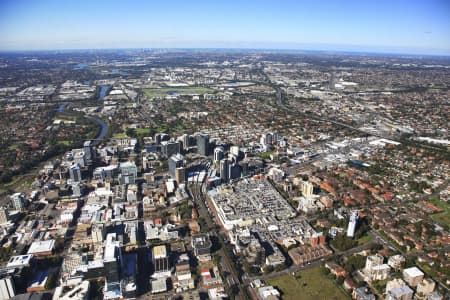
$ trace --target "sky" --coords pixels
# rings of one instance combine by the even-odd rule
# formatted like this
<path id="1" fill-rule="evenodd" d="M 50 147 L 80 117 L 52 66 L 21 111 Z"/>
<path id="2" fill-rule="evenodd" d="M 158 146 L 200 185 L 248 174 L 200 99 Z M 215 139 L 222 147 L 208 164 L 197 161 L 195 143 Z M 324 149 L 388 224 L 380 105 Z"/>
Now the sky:
<path id="1" fill-rule="evenodd" d="M 126 0 L 0 0 L 0 50 L 100 49 L 105 48 L 251 48 L 378 52 L 450 55 L 450 0 L 296 0 L 211 0 L 207 1 L 183 0 Z"/>

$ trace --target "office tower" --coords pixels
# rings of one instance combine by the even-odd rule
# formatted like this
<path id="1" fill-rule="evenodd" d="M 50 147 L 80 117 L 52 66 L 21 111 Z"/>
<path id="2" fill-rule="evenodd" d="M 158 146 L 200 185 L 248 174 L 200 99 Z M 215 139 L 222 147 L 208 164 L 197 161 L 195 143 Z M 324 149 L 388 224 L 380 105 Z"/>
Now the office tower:
<path id="1" fill-rule="evenodd" d="M 231 146 L 230 149 L 230 153 L 236 157 L 238 158 L 240 155 L 240 151 L 239 146 Z"/>
<path id="2" fill-rule="evenodd" d="M 180 139 L 181 139 L 182 143 L 182 145 L 183 151 L 187 151 L 189 149 L 190 145 L 190 138 L 188 134 L 183 134 Z"/>
<path id="3" fill-rule="evenodd" d="M 220 162 L 220 177 L 223 183 L 224 182 L 228 182 L 229 178 L 229 161 L 226 159 L 222 159 Z"/>
<path id="4" fill-rule="evenodd" d="M 220 146 L 214 149 L 214 162 L 218 162 L 222 160 L 224 157 L 224 148 Z"/>
<path id="5" fill-rule="evenodd" d="M 242 176 L 247 176 L 249 174 L 249 170 L 248 161 L 244 159 L 245 160 L 240 161 L 239 164 L 241 168 Z"/>
<path id="6" fill-rule="evenodd" d="M 197 151 L 200 155 L 207 156 L 209 155 L 209 136 L 204 134 L 199 134 L 197 137 Z"/>
<path id="7" fill-rule="evenodd" d="M 73 160 L 74 164 L 79 164 L 80 167 L 83 168 L 85 167 L 87 162 L 86 161 L 86 153 L 82 150 L 84 149 L 74 149 L 72 150 L 73 154 Z"/>
<path id="8" fill-rule="evenodd" d="M 86 160 L 91 161 L 94 159 L 94 150 L 91 141 L 85 141 L 83 145 L 83 152 L 85 153 L 86 159 Z"/>
<path id="9" fill-rule="evenodd" d="M 234 163 L 229 163 L 228 179 L 235 179 L 240 178 L 241 174 L 241 169 L 239 165 L 237 163 L 233 162 Z"/>
<path id="10" fill-rule="evenodd" d="M 273 132 L 271 133 L 272 137 L 272 143 L 276 143 L 280 140 L 280 136 L 279 136 L 278 132 Z"/>
<path id="11" fill-rule="evenodd" d="M 162 133 L 160 134 L 161 138 L 161 142 L 168 141 L 170 140 L 170 135 L 169 135 L 165 133 Z"/>
<path id="12" fill-rule="evenodd" d="M 162 134 L 159 133 L 155 134 L 154 139 L 155 142 L 158 146 L 161 142 L 161 135 Z"/>
<path id="13" fill-rule="evenodd" d="M 166 158 L 170 158 L 173 155 L 181 152 L 180 142 L 161 141 L 161 155 Z"/>
<path id="14" fill-rule="evenodd" d="M 70 166 L 69 171 L 70 178 L 72 182 L 81 182 L 82 178 L 80 165 L 76 163 Z"/>
<path id="15" fill-rule="evenodd" d="M 109 233 L 106 237 L 106 241 L 105 245 L 103 261 L 105 273 L 106 273 L 106 280 L 109 282 L 119 282 L 119 271 L 122 259 L 121 246 L 120 242 L 118 241 L 116 233 Z"/>
<path id="16" fill-rule="evenodd" d="M 119 183 L 122 184 L 134 184 L 137 176 L 137 168 L 134 162 L 127 161 L 127 162 L 120 163 L 119 167 L 120 171 L 119 178 Z"/>
<path id="17" fill-rule="evenodd" d="M 177 153 L 177 154 L 172 155 L 169 160 L 168 164 L 169 170 L 169 174 L 173 177 L 171 178 L 175 178 L 176 173 L 176 169 L 184 166 L 184 158 L 181 154 Z"/>

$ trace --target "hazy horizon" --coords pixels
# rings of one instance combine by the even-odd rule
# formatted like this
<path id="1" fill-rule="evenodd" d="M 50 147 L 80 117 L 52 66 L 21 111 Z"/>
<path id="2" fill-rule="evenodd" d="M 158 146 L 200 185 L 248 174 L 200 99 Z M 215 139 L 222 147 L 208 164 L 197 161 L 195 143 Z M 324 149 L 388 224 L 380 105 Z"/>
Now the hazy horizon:
<path id="1" fill-rule="evenodd" d="M 185 2 L 177 0 L 167 3 L 140 1 L 123 2 L 119 1 L 63 1 L 47 0 L 43 1 L 5 0 L 0 3 L 0 51 L 48 50 L 170 48 L 220 48 L 354 52 L 425 55 L 450 55 L 450 3 L 444 0 L 424 1 L 381 1 L 373 2 L 349 0 L 344 2 L 332 1 L 285 1 L 281 3 L 273 1 L 255 1 L 216 3 L 205 1 Z"/>

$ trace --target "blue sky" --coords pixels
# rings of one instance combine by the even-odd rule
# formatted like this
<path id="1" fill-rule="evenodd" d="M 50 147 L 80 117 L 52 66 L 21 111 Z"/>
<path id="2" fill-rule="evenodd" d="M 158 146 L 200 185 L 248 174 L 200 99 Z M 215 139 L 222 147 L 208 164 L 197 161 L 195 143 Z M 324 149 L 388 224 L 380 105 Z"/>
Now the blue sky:
<path id="1" fill-rule="evenodd" d="M 178 0 L 153 1 L 79 0 L 0 0 L 0 50 L 77 49 L 90 48 L 157 48 L 161 47 L 236 48 L 255 48 L 364 51 L 431 54 L 450 54 L 450 1 L 446 0 L 356 0 L 325 0 L 278 0 L 224 1 L 218 0 L 200 1 Z"/>

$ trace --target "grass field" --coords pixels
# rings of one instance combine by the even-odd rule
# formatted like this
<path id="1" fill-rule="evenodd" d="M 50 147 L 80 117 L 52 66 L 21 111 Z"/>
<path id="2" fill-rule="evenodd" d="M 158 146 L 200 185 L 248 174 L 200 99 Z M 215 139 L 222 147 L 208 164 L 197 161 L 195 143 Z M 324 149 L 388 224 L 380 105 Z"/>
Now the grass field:
<path id="1" fill-rule="evenodd" d="M 352 299 L 342 289 L 335 284 L 333 280 L 328 278 L 321 273 L 320 267 L 306 270 L 298 272 L 295 277 L 291 275 L 284 275 L 284 276 L 268 280 L 269 284 L 276 287 L 280 290 L 282 299 L 289 300 L 305 300 L 318 299 L 337 300 Z"/>
<path id="2" fill-rule="evenodd" d="M 118 134 L 114 134 L 113 138 L 127 138 L 128 136 L 124 133 L 116 133 Z"/>
<path id="3" fill-rule="evenodd" d="M 0 185 L 0 194 L 8 190 L 17 191 L 25 191 L 29 189 L 35 178 L 36 174 L 36 170 L 32 170 L 30 173 L 20 176 L 14 176 L 12 181 L 7 183 L 1 184 Z M 6 203 L 0 203 L 2 206 L 8 204 Z"/>
<path id="4" fill-rule="evenodd" d="M 209 88 L 203 87 L 172 87 L 170 88 L 148 88 L 143 90 L 146 96 L 151 99 L 151 98 L 160 97 L 164 97 L 170 94 L 187 95 L 194 94 L 198 94 L 213 93 L 214 91 L 215 90 Z"/>
<path id="5" fill-rule="evenodd" d="M 366 233 L 366 234 L 361 237 L 361 238 L 357 240 L 359 246 L 360 245 L 364 244 L 370 241 L 372 237 L 371 237 L 369 233 Z"/>
<path id="6" fill-rule="evenodd" d="M 439 207 L 443 209 L 443 212 L 438 213 L 434 214 L 431 215 L 431 218 L 442 226 L 449 228 L 450 226 L 450 204 L 446 202 L 438 200 L 439 199 L 435 199 L 428 201 Z"/>
<path id="7" fill-rule="evenodd" d="M 136 131 L 136 134 L 141 135 L 150 135 L 152 131 L 152 129 L 150 128 L 138 128 L 134 131 Z"/>

